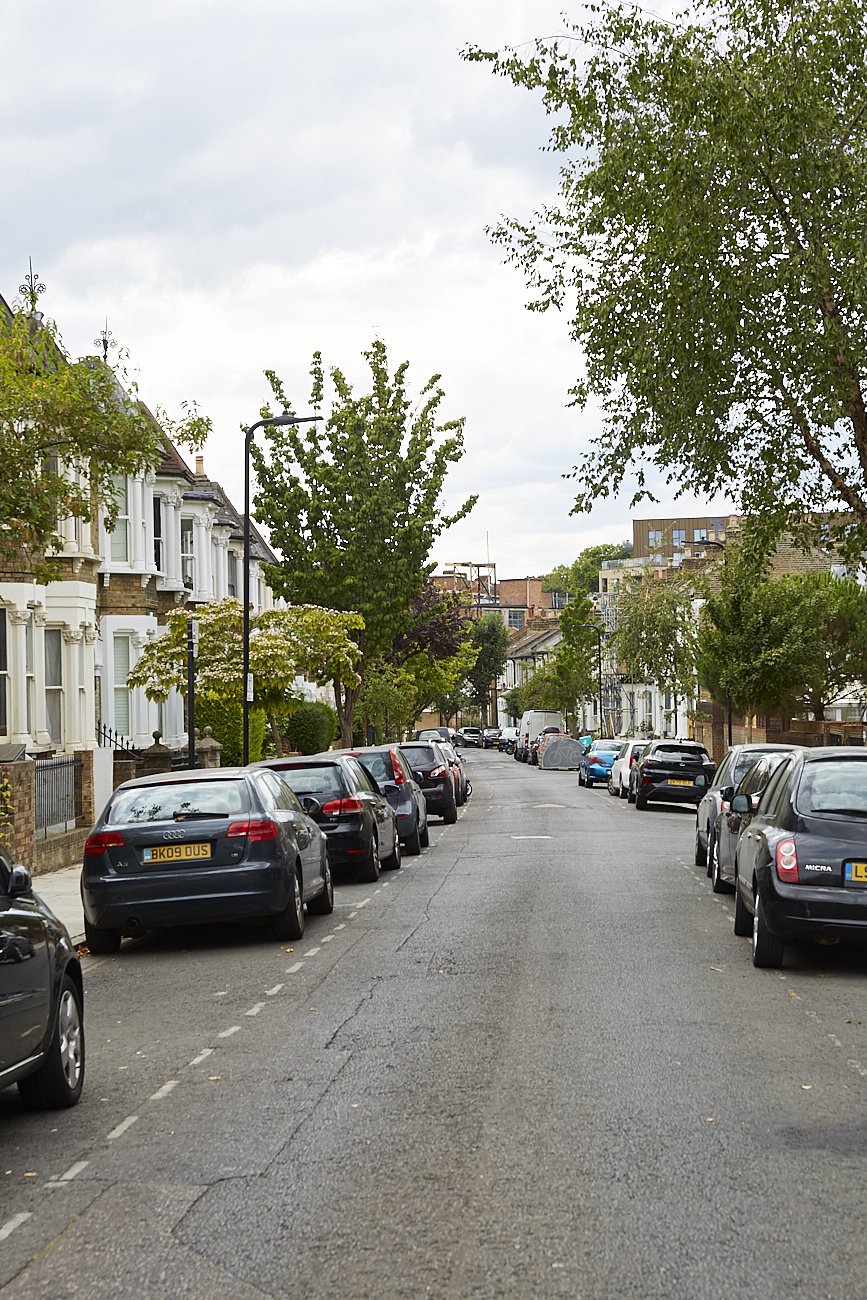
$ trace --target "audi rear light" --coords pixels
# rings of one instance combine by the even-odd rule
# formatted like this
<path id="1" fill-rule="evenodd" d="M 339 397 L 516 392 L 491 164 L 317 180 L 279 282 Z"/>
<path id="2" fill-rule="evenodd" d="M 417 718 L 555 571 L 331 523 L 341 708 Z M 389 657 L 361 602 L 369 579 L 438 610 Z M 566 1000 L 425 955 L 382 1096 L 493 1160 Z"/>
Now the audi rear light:
<path id="1" fill-rule="evenodd" d="M 337 816 L 345 814 L 360 813 L 363 811 L 363 805 L 360 799 L 353 797 L 345 797 L 339 799 L 331 800 L 322 805 L 321 811 L 324 815 L 331 816 Z"/>
<path id="2" fill-rule="evenodd" d="M 269 819 L 262 819 L 258 818 L 232 822 L 228 826 L 227 833 L 228 837 L 246 837 L 249 841 L 257 842 L 273 840 L 278 837 L 278 829 L 277 824 Z"/>
<path id="3" fill-rule="evenodd" d="M 797 884 L 799 880 L 796 844 L 793 839 L 786 839 L 779 842 L 776 847 L 776 871 L 779 879 L 784 883 Z"/>
<path id="4" fill-rule="evenodd" d="M 392 764 L 394 782 L 398 785 L 406 783 L 406 778 L 402 769 L 399 759 L 394 751 L 389 751 Z"/>
<path id="5" fill-rule="evenodd" d="M 114 847 L 122 847 L 125 843 L 123 835 L 118 832 L 95 832 L 88 837 L 84 846 L 84 855 L 89 856 L 98 856 L 108 849 Z"/>

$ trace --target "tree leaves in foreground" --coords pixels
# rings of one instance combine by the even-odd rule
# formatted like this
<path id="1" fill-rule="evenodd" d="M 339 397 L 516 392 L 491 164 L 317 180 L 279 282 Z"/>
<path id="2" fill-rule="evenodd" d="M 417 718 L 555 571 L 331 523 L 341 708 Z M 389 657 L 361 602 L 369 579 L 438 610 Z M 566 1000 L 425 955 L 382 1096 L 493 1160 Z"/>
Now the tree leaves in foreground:
<path id="1" fill-rule="evenodd" d="M 673 716 L 676 721 L 679 701 L 697 695 L 697 623 L 693 605 L 694 593 L 690 578 L 682 576 L 660 578 L 649 568 L 634 578 L 624 579 L 618 584 L 615 601 L 616 621 L 613 637 L 618 659 L 628 679 L 634 682 L 654 681 L 661 690 L 672 694 L 674 698 Z"/>
<path id="2" fill-rule="evenodd" d="M 559 197 L 528 221 L 507 220 L 491 233 L 525 274 L 536 310 L 562 309 L 586 360 L 586 375 L 573 390 L 580 405 L 593 393 L 604 411 L 605 429 L 575 469 L 578 512 L 617 491 L 629 471 L 638 474 L 634 503 L 649 497 L 656 477 L 698 495 L 724 494 L 776 527 L 824 508 L 841 508 L 854 521 L 853 550 L 867 541 L 867 251 L 867 11 L 862 0 L 707 0 L 675 22 L 635 5 L 589 5 L 584 23 L 568 24 L 564 37 L 540 39 L 529 52 L 466 50 L 465 58 L 486 62 L 517 85 L 540 94 L 554 121 L 549 147 L 562 158 Z"/>
<path id="3" fill-rule="evenodd" d="M 326 400 L 327 380 L 331 388 L 331 412 L 321 424 L 266 428 L 267 451 L 253 446 L 253 457 L 259 486 L 255 500 L 256 517 L 266 525 L 281 564 L 267 567 L 272 590 L 294 603 L 321 603 L 334 609 L 359 611 L 365 623 L 359 638 L 365 664 L 387 656 L 412 623 L 411 608 L 432 568 L 427 559 L 439 533 L 469 513 L 477 498 L 471 497 L 451 515 L 443 511 L 441 497 L 448 469 L 463 455 L 463 419 L 439 422 L 439 410 L 445 395 L 436 374 L 423 385 L 417 403 L 408 394 L 406 361 L 391 374 L 385 344 L 376 340 L 364 356 L 370 371 L 370 391 L 359 395 L 337 367 L 326 373 L 320 353 L 313 354 L 310 406 L 318 412 Z M 343 744 L 350 744 L 358 687 L 338 682 L 336 700 Z M 277 402 L 286 410 L 295 410 L 280 379 L 270 370 L 266 373 Z"/>
<path id="4" fill-rule="evenodd" d="M 158 421 L 137 401 L 133 383 L 122 387 L 112 370 L 99 358 L 69 359 L 51 321 L 39 325 L 29 311 L 0 312 L 0 455 L 4 471 L 0 477 L 0 561 L 17 567 L 30 565 L 41 578 L 52 577 L 52 565 L 44 557 L 62 549 L 61 520 L 73 515 L 89 522 L 99 508 L 105 510 L 110 520 L 117 512 L 114 477 L 157 465 L 164 452 L 164 433 Z M 182 420 L 168 430 L 175 439 L 195 447 L 203 443 L 211 424 L 189 404 Z"/>

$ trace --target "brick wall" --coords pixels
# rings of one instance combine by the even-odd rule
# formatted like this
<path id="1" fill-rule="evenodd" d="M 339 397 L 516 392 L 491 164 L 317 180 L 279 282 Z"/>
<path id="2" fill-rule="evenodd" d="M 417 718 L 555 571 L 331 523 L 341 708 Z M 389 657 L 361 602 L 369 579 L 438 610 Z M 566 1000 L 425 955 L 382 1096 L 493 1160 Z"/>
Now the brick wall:
<path id="1" fill-rule="evenodd" d="M 33 871 L 35 832 L 35 765 L 33 761 L 24 761 L 0 765 L 0 778 L 10 784 L 13 813 L 11 829 L 5 835 L 6 846 L 14 861 L 22 863 L 29 870 Z"/>

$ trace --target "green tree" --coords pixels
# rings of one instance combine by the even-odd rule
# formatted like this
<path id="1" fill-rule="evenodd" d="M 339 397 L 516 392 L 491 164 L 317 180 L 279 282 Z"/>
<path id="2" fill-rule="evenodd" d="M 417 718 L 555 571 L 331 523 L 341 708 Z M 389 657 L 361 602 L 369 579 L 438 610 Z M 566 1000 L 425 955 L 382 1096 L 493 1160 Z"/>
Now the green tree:
<path id="1" fill-rule="evenodd" d="M 327 704 L 319 700 L 300 703 L 296 709 L 280 721 L 280 729 L 285 746 L 302 754 L 313 754 L 328 750 L 337 733 L 337 719 L 335 710 Z"/>
<path id="2" fill-rule="evenodd" d="M 708 598 L 701 611 L 698 642 L 698 665 L 702 683 L 720 704 L 730 698 L 733 706 L 745 715 L 750 735 L 755 713 L 787 708 L 799 713 L 811 712 L 820 721 L 829 705 L 862 682 L 867 654 L 867 595 L 854 580 L 834 578 L 830 573 L 790 574 L 773 579 L 738 548 L 729 547 L 720 571 L 720 589 Z"/>
<path id="3" fill-rule="evenodd" d="M 571 564 L 558 566 L 542 578 L 545 591 L 558 591 L 576 597 L 597 592 L 600 569 L 604 561 L 624 558 L 632 555 L 632 542 L 625 540 L 619 543 L 604 543 L 583 549 Z"/>
<path id="4" fill-rule="evenodd" d="M 0 560 L 19 569 L 23 566 L 45 579 L 56 573 L 49 556 L 62 548 L 60 521 L 71 515 L 88 521 L 102 508 L 110 524 L 117 513 L 115 477 L 157 465 L 163 455 L 166 432 L 190 447 L 202 445 L 211 423 L 188 404 L 183 420 L 174 425 L 162 418 L 166 431 L 137 399 L 135 386 L 125 378 L 125 389 L 101 358 L 69 359 L 52 322 L 37 324 L 33 311 L 10 311 L 0 304 L 0 454 L 4 470 L 0 479 Z"/>
<path id="5" fill-rule="evenodd" d="M 593 393 L 604 413 L 604 429 L 574 471 L 581 484 L 575 508 L 582 511 L 618 490 L 628 473 L 637 473 L 635 501 L 651 497 L 656 477 L 700 495 L 723 493 L 776 529 L 819 510 L 842 508 L 852 522 L 848 543 L 859 552 L 867 541 L 867 260 L 863 248 L 867 219 L 867 113 L 867 12 L 861 0 L 702 0 L 675 22 L 632 4 L 590 5 L 587 22 L 568 26 L 567 37 L 540 39 L 530 51 L 464 52 L 541 96 L 554 122 L 549 147 L 562 158 L 558 198 L 528 221 L 507 220 L 492 235 L 524 273 L 533 295 L 532 310 L 562 309 L 587 366 L 573 392 L 580 405 Z"/>
<path id="6" fill-rule="evenodd" d="M 424 587 L 432 544 L 443 530 L 466 515 L 477 500 L 471 496 L 453 515 L 442 512 L 441 496 L 448 469 L 463 453 L 462 419 L 437 423 L 444 392 L 436 374 L 422 387 L 418 403 L 411 401 L 406 387 L 408 362 L 390 372 L 385 344 L 376 340 L 364 356 L 370 370 L 371 391 L 358 395 L 338 368 L 326 373 L 319 352 L 313 356 L 311 404 L 318 411 L 326 400 L 327 377 L 331 383 L 331 411 L 324 423 L 266 429 L 267 450 L 252 448 L 259 485 L 255 500 L 257 518 L 266 524 L 281 564 L 269 567 L 268 578 L 275 592 L 293 602 L 322 602 L 337 610 L 358 610 L 365 622 L 358 640 L 368 664 L 387 656 L 412 622 L 411 606 Z M 359 686 L 338 680 L 335 696 L 343 743 L 350 744 Z M 293 410 L 281 380 L 270 370 L 266 373 L 276 399 L 284 409 Z"/>
<path id="7" fill-rule="evenodd" d="M 478 652 L 475 662 L 467 674 L 468 686 L 467 691 L 470 701 L 481 709 L 481 726 L 488 726 L 488 709 L 491 697 L 492 685 L 504 670 L 509 642 L 508 631 L 501 616 L 492 612 L 470 623 L 470 640 Z"/>
<path id="8" fill-rule="evenodd" d="M 360 651 L 355 639 L 361 626 L 360 615 L 310 606 L 266 610 L 250 620 L 250 665 L 254 681 L 254 706 L 267 712 L 279 753 L 280 739 L 274 716 L 292 710 L 299 702 L 293 679 L 300 673 L 306 673 L 323 683 L 333 680 L 357 685 Z M 196 691 L 228 704 L 242 705 L 243 615 L 241 603 L 231 597 L 196 609 L 195 614 L 199 627 Z M 168 612 L 166 632 L 146 645 L 128 677 L 129 686 L 142 687 L 150 700 L 165 700 L 172 689 L 187 695 L 187 631 L 191 612 L 177 608 Z"/>
<path id="9" fill-rule="evenodd" d="M 649 567 L 638 577 L 618 583 L 615 604 L 615 627 L 613 638 L 619 661 L 630 679 L 635 682 L 653 680 L 661 690 L 672 693 L 674 699 L 673 715 L 676 722 L 680 700 L 695 697 L 697 690 L 697 621 L 693 603 L 695 598 L 693 586 L 685 576 L 658 578 Z"/>

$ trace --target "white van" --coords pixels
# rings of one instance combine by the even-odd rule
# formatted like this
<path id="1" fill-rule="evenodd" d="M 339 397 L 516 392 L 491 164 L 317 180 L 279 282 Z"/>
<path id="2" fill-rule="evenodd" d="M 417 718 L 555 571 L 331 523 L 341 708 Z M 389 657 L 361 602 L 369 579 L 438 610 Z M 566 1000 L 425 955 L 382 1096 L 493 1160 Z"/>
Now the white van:
<path id="1" fill-rule="evenodd" d="M 547 728 L 555 727 L 560 731 L 564 730 L 562 714 L 556 711 L 534 710 L 528 710 L 522 716 L 519 726 L 514 755 L 517 760 L 527 762 L 530 741 Z"/>

